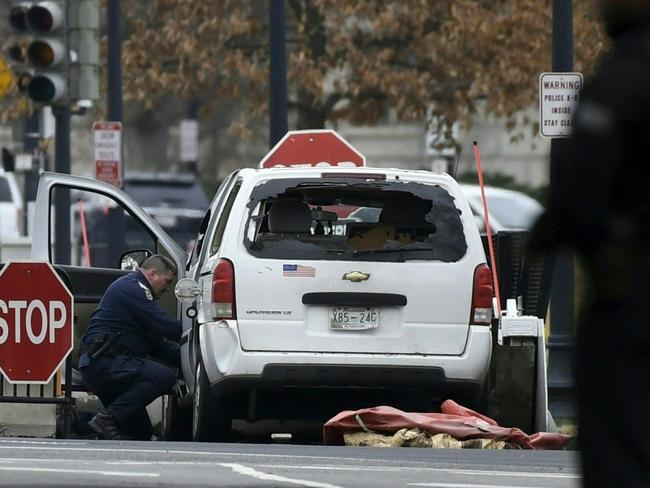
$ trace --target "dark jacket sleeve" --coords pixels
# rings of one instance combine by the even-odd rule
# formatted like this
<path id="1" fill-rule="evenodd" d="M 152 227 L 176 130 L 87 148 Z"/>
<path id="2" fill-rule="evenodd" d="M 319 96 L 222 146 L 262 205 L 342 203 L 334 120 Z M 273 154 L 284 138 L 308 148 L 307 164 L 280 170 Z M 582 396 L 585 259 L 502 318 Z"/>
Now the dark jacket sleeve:
<path id="1" fill-rule="evenodd" d="M 162 308 L 157 300 L 149 298 L 144 288 L 143 289 L 136 281 L 129 293 L 125 291 L 124 298 L 128 308 L 135 317 L 138 322 L 143 328 L 146 334 L 155 337 L 163 337 L 177 342 L 181 340 L 182 326 L 180 321 L 173 318 Z"/>

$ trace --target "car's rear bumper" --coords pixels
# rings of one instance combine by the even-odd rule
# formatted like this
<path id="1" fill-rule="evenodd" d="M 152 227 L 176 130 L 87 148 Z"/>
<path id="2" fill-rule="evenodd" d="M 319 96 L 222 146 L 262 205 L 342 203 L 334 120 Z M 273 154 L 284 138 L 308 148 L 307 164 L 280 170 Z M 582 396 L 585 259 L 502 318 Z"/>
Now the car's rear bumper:
<path id="1" fill-rule="evenodd" d="M 251 388 L 314 387 L 403 388 L 429 387 L 439 389 L 444 387 L 478 389 L 484 384 L 491 357 L 492 335 L 488 327 L 471 326 L 467 343 L 463 354 L 455 356 L 411 354 L 382 354 L 253 352 L 242 350 L 239 344 L 235 321 L 223 321 L 205 324 L 200 327 L 201 356 L 214 393 L 219 395 L 236 390 Z"/>

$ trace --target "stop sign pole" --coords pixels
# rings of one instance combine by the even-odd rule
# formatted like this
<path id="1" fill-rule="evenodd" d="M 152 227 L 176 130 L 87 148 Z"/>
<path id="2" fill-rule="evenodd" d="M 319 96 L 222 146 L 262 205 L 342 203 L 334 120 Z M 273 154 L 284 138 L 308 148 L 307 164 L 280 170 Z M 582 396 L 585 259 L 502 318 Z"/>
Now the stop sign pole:
<path id="1" fill-rule="evenodd" d="M 9 261 L 0 272 L 0 371 L 10 383 L 44 384 L 49 383 L 57 370 L 61 367 L 73 348 L 74 338 L 73 322 L 74 308 L 73 296 L 49 262 L 33 261 Z"/>

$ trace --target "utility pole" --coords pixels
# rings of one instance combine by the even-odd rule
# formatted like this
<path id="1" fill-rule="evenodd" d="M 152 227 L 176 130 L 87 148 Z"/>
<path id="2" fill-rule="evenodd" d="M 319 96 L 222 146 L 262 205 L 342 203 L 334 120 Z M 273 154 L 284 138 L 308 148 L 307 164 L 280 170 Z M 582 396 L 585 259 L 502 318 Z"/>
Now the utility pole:
<path id="1" fill-rule="evenodd" d="M 71 103 L 69 94 L 70 64 L 71 60 L 69 31 L 70 19 L 70 6 L 68 0 L 63 1 L 63 24 L 65 55 L 65 72 L 66 77 L 64 101 L 59 105 L 54 105 L 52 109 L 55 121 L 55 171 L 60 173 L 69 174 L 71 169 L 70 156 L 70 131 Z M 70 191 L 64 190 L 56 191 L 54 198 L 55 204 L 55 263 L 60 264 L 70 264 L 71 254 L 70 225 Z"/>
<path id="2" fill-rule="evenodd" d="M 548 383 L 550 401 L 555 407 L 554 412 L 556 416 L 571 416 L 575 413 L 571 404 L 572 392 L 574 387 L 573 372 L 571 367 L 574 342 L 575 261 L 573 252 L 567 249 L 560 249 L 556 255 L 551 294 L 551 315 L 552 325 L 548 345 L 549 352 Z M 552 67 L 554 72 L 573 72 L 573 9 L 572 0 L 553 0 L 553 22 Z M 561 168 L 557 168 L 557 154 L 568 141 L 563 138 L 553 138 L 551 142 L 550 161 L 551 168 L 550 172 L 551 186 L 557 178 L 561 178 Z"/>
<path id="3" fill-rule="evenodd" d="M 108 83 L 108 121 L 114 121 L 121 122 L 123 117 L 122 106 L 122 65 L 121 61 L 122 51 L 122 43 L 121 0 L 111 0 L 107 3 L 108 47 L 107 51 Z M 124 174 L 123 166 L 121 174 Z M 122 159 L 122 166 L 125 164 Z"/>
<path id="4" fill-rule="evenodd" d="M 107 5 L 107 23 L 108 35 L 107 58 L 107 90 L 108 120 L 112 122 L 122 122 L 123 115 L 122 92 L 122 13 L 121 0 L 108 0 Z M 119 265 L 118 261 L 125 248 L 125 222 L 124 213 L 121 207 L 117 206 L 112 208 L 109 214 L 111 233 L 109 255 L 109 262 L 113 265 Z M 123 181 L 125 173 L 125 167 L 123 151 L 121 148 L 120 174 Z"/>
<path id="5" fill-rule="evenodd" d="M 288 129 L 287 112 L 287 73 L 285 48 L 286 42 L 286 30 L 284 0 L 269 0 L 269 22 L 270 40 L 269 44 L 270 56 L 270 128 L 269 148 L 273 148 L 278 141 L 285 135 Z"/>

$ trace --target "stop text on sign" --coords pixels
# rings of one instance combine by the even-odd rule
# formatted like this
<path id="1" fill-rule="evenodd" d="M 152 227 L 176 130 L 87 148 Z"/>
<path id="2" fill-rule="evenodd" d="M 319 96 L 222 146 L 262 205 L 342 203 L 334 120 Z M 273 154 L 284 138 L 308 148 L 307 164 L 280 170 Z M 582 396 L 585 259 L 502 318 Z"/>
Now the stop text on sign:
<path id="1" fill-rule="evenodd" d="M 55 343 L 57 336 L 57 331 L 65 327 L 67 320 L 67 312 L 64 301 L 54 300 L 46 303 L 41 300 L 33 300 L 29 302 L 25 300 L 0 300 L 0 345 L 12 340 L 15 345 L 27 341 L 37 345 L 45 341 L 51 344 Z"/>
<path id="2" fill-rule="evenodd" d="M 74 297 L 58 273 L 47 261 L 10 261 L 0 268 L 0 373 L 11 383 L 45 384 L 49 382 L 72 351 L 74 340 Z"/>

